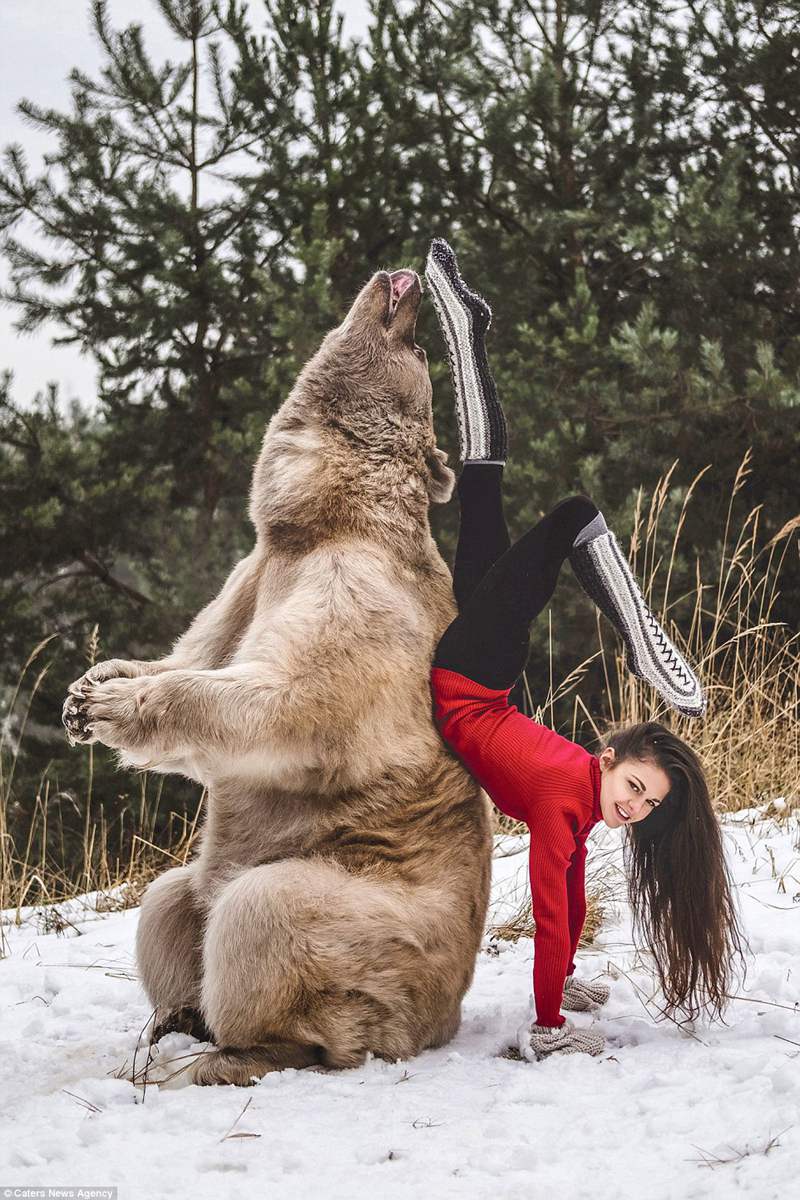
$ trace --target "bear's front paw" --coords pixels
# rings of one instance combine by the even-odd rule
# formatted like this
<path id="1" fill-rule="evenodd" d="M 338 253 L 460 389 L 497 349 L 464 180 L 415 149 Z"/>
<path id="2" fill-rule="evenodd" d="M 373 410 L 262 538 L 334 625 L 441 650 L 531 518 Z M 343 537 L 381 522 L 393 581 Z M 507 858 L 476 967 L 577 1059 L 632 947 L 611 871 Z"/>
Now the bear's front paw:
<path id="1" fill-rule="evenodd" d="M 92 735 L 85 700 L 86 689 L 89 685 L 120 678 L 129 679 L 140 676 L 139 664 L 119 659 L 98 662 L 68 687 L 68 695 L 62 710 L 62 721 L 65 727 L 70 744 L 82 743 L 87 744 L 97 739 Z"/>
<path id="2" fill-rule="evenodd" d="M 82 692 L 78 692 L 71 689 L 64 703 L 62 711 L 62 722 L 65 728 L 70 745 L 79 743 L 88 744 L 95 740 L 90 726 L 88 713 Z M 76 687 L 73 683 L 72 688 Z"/>
<path id="3" fill-rule="evenodd" d="M 98 740 L 112 749 L 127 750 L 140 750 L 151 740 L 153 720 L 152 690 L 156 681 L 148 677 L 130 678 L 114 678 L 101 682 L 95 682 L 86 677 L 79 681 L 80 690 L 73 684 L 64 706 L 62 718 L 70 741 L 87 744 Z"/>

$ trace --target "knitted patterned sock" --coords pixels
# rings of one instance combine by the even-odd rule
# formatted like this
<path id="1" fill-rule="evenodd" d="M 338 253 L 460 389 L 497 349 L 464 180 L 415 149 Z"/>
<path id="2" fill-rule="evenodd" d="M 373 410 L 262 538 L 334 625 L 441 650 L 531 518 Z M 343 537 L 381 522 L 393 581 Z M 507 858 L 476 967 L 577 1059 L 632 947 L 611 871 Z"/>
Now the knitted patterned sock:
<path id="1" fill-rule="evenodd" d="M 700 682 L 686 661 L 672 643 L 646 603 L 612 532 L 607 529 L 601 513 L 578 535 L 570 555 L 571 566 L 583 588 L 624 638 L 627 667 L 635 676 L 652 684 L 669 704 L 687 716 L 702 716 L 706 707 L 706 699 Z"/>
<path id="2" fill-rule="evenodd" d="M 505 420 L 487 358 L 485 340 L 492 316 L 490 306 L 466 285 L 461 277 L 453 250 L 444 239 L 435 239 L 431 244 L 425 273 L 447 346 L 455 395 L 462 461 L 484 461 L 504 463 L 507 456 L 507 434 Z"/>

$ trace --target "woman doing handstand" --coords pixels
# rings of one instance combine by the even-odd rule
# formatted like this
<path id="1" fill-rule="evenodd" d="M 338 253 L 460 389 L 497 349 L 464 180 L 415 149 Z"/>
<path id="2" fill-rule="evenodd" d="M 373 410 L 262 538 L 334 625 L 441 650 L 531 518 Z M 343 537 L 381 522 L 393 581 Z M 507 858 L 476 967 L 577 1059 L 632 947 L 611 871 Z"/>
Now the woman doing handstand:
<path id="1" fill-rule="evenodd" d="M 704 1010 L 720 1015 L 729 992 L 733 955 L 741 953 L 741 940 L 719 831 L 702 765 L 688 744 L 657 722 L 634 725 L 612 735 L 598 757 L 521 714 L 508 698 L 528 659 L 530 624 L 551 599 L 562 564 L 568 559 L 580 583 L 624 638 L 629 670 L 651 683 L 672 706 L 688 716 L 702 716 L 706 702 L 698 679 L 649 610 L 612 533 L 592 500 L 578 494 L 565 500 L 510 548 L 500 491 L 506 452 L 505 422 L 488 365 L 483 339 L 492 316 L 487 304 L 462 282 L 451 247 L 438 238 L 431 247 L 426 274 L 449 350 L 464 466 L 458 483 L 461 519 L 453 583 L 459 612 L 437 646 L 431 678 L 435 715 L 442 735 L 503 813 L 528 825 L 530 832 L 530 879 L 535 926 L 533 987 L 536 1017 L 521 1049 L 537 1059 L 554 1052 L 601 1052 L 605 1041 L 597 1030 L 576 1027 L 560 1012 L 595 1010 L 609 997 L 607 986 L 575 979 L 575 956 L 585 916 L 584 870 L 587 835 L 597 822 L 627 830 L 626 857 L 634 926 L 653 955 L 668 1014 L 680 1010 L 689 1019 Z"/>

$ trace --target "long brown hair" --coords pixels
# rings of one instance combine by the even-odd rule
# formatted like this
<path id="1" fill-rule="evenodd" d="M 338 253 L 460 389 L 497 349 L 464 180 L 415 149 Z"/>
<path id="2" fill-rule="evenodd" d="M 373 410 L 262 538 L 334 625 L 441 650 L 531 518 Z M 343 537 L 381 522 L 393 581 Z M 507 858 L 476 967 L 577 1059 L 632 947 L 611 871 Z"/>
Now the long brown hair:
<path id="1" fill-rule="evenodd" d="M 724 855 L 719 822 L 714 812 L 702 763 L 690 746 L 658 722 L 636 724 L 613 734 L 605 744 L 615 750 L 617 763 L 627 759 L 654 762 L 670 777 L 670 794 L 647 818 L 628 827 L 624 853 L 635 934 L 644 941 L 654 958 L 666 1005 L 665 1016 L 680 1010 L 690 1020 L 706 1010 L 712 1018 L 721 1015 L 731 991 L 735 957 L 739 958 L 744 972 L 743 937 L 739 924 Z"/>

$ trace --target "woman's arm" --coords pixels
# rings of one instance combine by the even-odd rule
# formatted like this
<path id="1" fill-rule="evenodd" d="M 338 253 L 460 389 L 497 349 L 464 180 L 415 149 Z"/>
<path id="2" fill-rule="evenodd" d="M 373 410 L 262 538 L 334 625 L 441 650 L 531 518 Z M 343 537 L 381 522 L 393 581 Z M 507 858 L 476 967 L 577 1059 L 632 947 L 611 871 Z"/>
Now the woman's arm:
<path id="1" fill-rule="evenodd" d="M 534 980 L 538 1024 L 560 1027 L 564 1019 L 559 1012 L 566 974 L 574 968 L 573 959 L 585 915 L 583 883 L 584 844 L 576 845 L 572 807 L 583 788 L 589 801 L 591 786 L 585 750 L 520 713 L 508 703 L 508 690 L 492 690 L 458 673 L 434 667 L 431 678 L 436 720 L 443 736 L 502 812 L 527 824 L 531 832 L 530 876 L 533 913 L 536 922 Z"/>
<path id="2" fill-rule="evenodd" d="M 585 882 L 585 867 L 587 852 L 585 841 L 579 843 L 572 856 L 566 878 L 568 901 L 568 919 L 570 935 L 570 959 L 566 974 L 571 975 L 575 970 L 575 958 L 586 915 Z"/>
<path id="3" fill-rule="evenodd" d="M 544 827 L 537 821 L 531 828 L 530 877 L 533 915 L 535 923 L 533 985 L 537 1025 L 560 1028 L 565 1019 L 559 1012 L 570 959 L 571 940 L 567 886 L 567 874 L 569 866 L 569 828 L 565 821 L 560 828 L 556 822 L 551 822 L 551 828 Z"/>

